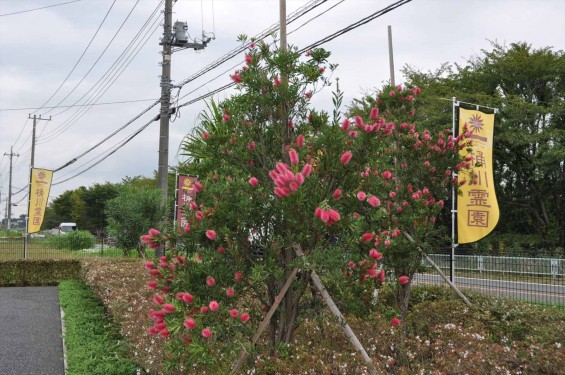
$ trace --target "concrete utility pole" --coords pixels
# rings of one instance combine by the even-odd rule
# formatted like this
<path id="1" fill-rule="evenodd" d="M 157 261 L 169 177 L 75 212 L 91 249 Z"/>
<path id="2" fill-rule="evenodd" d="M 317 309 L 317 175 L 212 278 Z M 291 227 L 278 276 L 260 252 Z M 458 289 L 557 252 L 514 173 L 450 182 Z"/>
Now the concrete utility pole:
<path id="1" fill-rule="evenodd" d="M 388 39 L 389 55 L 390 75 L 390 82 L 392 86 L 397 86 L 395 85 L 394 66 L 393 54 L 392 35 L 392 29 L 390 25 L 388 25 Z"/>
<path id="2" fill-rule="evenodd" d="M 37 120 L 51 121 L 51 117 L 50 115 L 49 119 L 45 119 L 41 118 L 41 114 L 38 118 L 35 114 L 32 118 L 30 113 L 28 116 L 29 119 L 33 119 L 32 143 L 31 154 L 31 168 L 34 168 L 35 149 L 36 137 L 36 124 Z"/>
<path id="3" fill-rule="evenodd" d="M 171 93 L 171 63 L 172 47 L 187 48 L 192 48 L 196 50 L 204 49 L 211 38 L 206 37 L 203 32 L 202 43 L 190 43 L 186 23 L 176 21 L 174 29 L 174 36 L 172 30 L 172 10 L 173 0 L 165 0 L 164 19 L 164 29 L 163 38 L 160 44 L 163 46 L 162 55 L 162 71 L 160 84 L 161 88 L 161 105 L 159 118 L 160 122 L 160 129 L 158 159 L 158 186 L 161 190 L 162 194 L 162 203 L 163 207 L 166 205 L 168 193 L 168 164 L 169 142 L 170 103 Z M 165 254 L 165 249 L 162 247 L 156 250 L 156 256 L 161 256 Z"/>
<path id="4" fill-rule="evenodd" d="M 9 171 L 9 185 L 8 189 L 7 206 L 7 230 L 10 231 L 11 227 L 11 209 L 12 203 L 11 205 L 12 187 L 12 165 L 13 157 L 15 156 L 19 157 L 19 154 L 15 154 L 13 151 L 13 147 L 11 147 L 11 149 L 10 154 L 5 153 L 4 155 L 6 155 L 10 157 Z"/>

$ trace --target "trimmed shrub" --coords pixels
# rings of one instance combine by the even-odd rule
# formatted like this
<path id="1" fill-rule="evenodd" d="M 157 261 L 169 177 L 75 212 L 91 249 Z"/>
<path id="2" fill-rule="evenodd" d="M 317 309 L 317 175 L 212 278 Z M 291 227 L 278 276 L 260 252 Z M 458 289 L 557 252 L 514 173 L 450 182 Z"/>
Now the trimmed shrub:
<path id="1" fill-rule="evenodd" d="M 96 242 L 96 238 L 88 231 L 76 231 L 63 235 L 51 236 L 48 240 L 48 244 L 58 249 L 80 250 L 84 249 L 88 249 L 94 247 Z"/>
<path id="2" fill-rule="evenodd" d="M 78 260 L 64 259 L 66 260 L 6 260 L 0 261 L 0 286 L 33 286 L 58 285 L 61 280 L 79 279 L 81 266 Z"/>

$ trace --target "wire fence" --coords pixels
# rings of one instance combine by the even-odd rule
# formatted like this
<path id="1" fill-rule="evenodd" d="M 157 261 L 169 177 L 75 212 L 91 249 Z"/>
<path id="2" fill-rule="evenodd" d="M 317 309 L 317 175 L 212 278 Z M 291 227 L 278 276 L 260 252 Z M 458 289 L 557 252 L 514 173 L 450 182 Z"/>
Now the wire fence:
<path id="1" fill-rule="evenodd" d="M 534 257 L 528 254 L 521 256 L 518 252 L 507 256 L 473 255 L 465 255 L 458 251 L 454 257 L 454 275 L 451 275 L 451 256 L 447 250 L 429 255 L 442 271 L 452 279 L 456 285 L 462 289 L 472 290 L 500 297 L 506 297 L 535 303 L 559 306 L 565 309 L 565 259 L 548 257 Z M 445 283 L 429 264 L 423 262 L 423 272 L 416 275 L 415 282 L 422 283 L 440 284 Z"/>
<path id="2" fill-rule="evenodd" d="M 60 236 L 53 236 L 35 235 L 31 234 L 27 240 L 24 236 L 9 236 L 0 237 L 0 260 L 13 259 L 55 259 L 78 258 L 98 256 L 111 257 L 124 256 L 123 251 L 115 247 L 105 237 L 97 238 L 93 237 L 88 239 L 80 238 L 69 238 L 64 235 Z"/>

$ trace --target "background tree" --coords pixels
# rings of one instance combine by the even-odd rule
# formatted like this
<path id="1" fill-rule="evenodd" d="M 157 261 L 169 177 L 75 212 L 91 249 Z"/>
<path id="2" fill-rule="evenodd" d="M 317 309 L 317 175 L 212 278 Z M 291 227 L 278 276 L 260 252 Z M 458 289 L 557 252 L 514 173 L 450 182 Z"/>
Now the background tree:
<path id="1" fill-rule="evenodd" d="M 446 99 L 456 96 L 458 100 L 480 104 L 501 109 L 495 118 L 494 151 L 494 174 L 501 215 L 499 223 L 492 236 L 482 241 L 504 249 L 503 244 L 497 246 L 496 242 L 503 242 L 515 248 L 527 248 L 534 252 L 544 248 L 565 248 L 565 204 L 564 200 L 565 182 L 565 114 L 565 57 L 563 51 L 555 51 L 550 47 L 535 49 L 526 43 L 514 43 L 509 46 L 493 43 L 493 49 L 489 51 L 483 50 L 481 54 L 468 60 L 467 64 L 453 66 L 445 64 L 434 72 L 422 72 L 409 67 L 404 69 L 408 84 L 427 87 L 417 105 L 416 118 L 420 123 L 432 126 L 451 126 L 451 107 Z"/>
<path id="2" fill-rule="evenodd" d="M 140 236 L 150 227 L 157 226 L 161 221 L 163 217 L 163 211 L 161 207 L 161 194 L 160 190 L 147 187 L 137 187 L 128 184 L 120 186 L 117 190 L 117 194 L 114 198 L 107 201 L 105 211 L 108 217 L 107 235 L 115 240 L 118 247 L 122 249 L 124 255 L 129 255 L 132 250 L 136 250 L 140 256 L 144 257 L 145 253 L 140 242 Z"/>

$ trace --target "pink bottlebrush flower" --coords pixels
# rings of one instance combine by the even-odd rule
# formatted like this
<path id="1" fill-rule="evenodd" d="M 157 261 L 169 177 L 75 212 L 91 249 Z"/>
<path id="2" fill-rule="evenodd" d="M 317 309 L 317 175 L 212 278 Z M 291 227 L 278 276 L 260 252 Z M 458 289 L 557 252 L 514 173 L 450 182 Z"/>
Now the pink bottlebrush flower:
<path id="1" fill-rule="evenodd" d="M 429 194 L 429 189 L 425 187 L 426 188 L 422 189 L 422 194 L 427 195 Z"/>
<path id="2" fill-rule="evenodd" d="M 279 85 L 280 87 L 281 82 L 278 76 L 275 76 L 274 81 L 274 86 L 278 87 Z"/>
<path id="3" fill-rule="evenodd" d="M 207 238 L 211 240 L 215 240 L 215 239 L 217 235 L 215 231 L 213 230 L 206 230 L 205 234 Z"/>
<path id="4" fill-rule="evenodd" d="M 328 211 L 330 222 L 331 223 L 332 223 L 336 222 L 340 220 L 340 216 L 339 212 L 333 209 L 331 209 Z"/>
<path id="5" fill-rule="evenodd" d="M 190 293 L 186 292 L 184 294 L 183 292 L 182 298 L 183 302 L 188 303 L 186 304 L 192 303 L 193 299 L 193 297 Z"/>
<path id="6" fill-rule="evenodd" d="M 304 177 L 308 177 L 311 174 L 312 170 L 312 165 L 308 163 L 306 163 L 303 168 L 302 171 L 302 175 L 303 173 Z"/>
<path id="7" fill-rule="evenodd" d="M 256 148 L 256 143 L 253 141 L 249 141 L 251 142 L 247 143 L 247 147 L 250 151 L 254 151 Z"/>
<path id="8" fill-rule="evenodd" d="M 345 118 L 342 123 L 341 128 L 343 131 L 347 131 L 350 129 L 351 123 L 350 125 L 350 120 L 347 118 Z"/>
<path id="9" fill-rule="evenodd" d="M 329 220 L 329 211 L 323 210 L 322 210 L 320 215 L 320 219 L 325 223 L 327 223 Z"/>
<path id="10" fill-rule="evenodd" d="M 398 279 L 398 281 L 400 285 L 404 285 L 408 283 L 409 281 L 409 277 L 407 276 L 400 276 Z"/>
<path id="11" fill-rule="evenodd" d="M 240 317 L 241 321 L 245 323 L 249 321 L 250 319 L 250 318 L 249 314 L 246 313 L 242 313 Z"/>
<path id="12" fill-rule="evenodd" d="M 200 221 L 204 219 L 204 216 L 202 212 L 201 211 L 197 211 L 197 213 L 195 215 L 196 220 L 199 220 Z"/>
<path id="13" fill-rule="evenodd" d="M 251 41 L 253 42 L 250 42 L 249 47 L 251 49 L 255 48 L 256 45 L 255 42 Z"/>
<path id="14" fill-rule="evenodd" d="M 311 55 L 311 50 L 309 50 L 305 52 L 305 56 L 308 57 L 312 56 Z"/>
<path id="15" fill-rule="evenodd" d="M 194 201 L 193 200 L 190 204 L 190 209 L 193 210 L 193 211 L 198 209 L 198 204 Z"/>
<path id="16" fill-rule="evenodd" d="M 205 132 L 202 133 L 202 138 L 205 140 L 209 138 L 209 133 Z"/>
<path id="17" fill-rule="evenodd" d="M 156 229 L 152 228 L 150 229 L 149 230 L 149 235 L 154 236 L 158 236 L 162 233 Z"/>
<path id="18" fill-rule="evenodd" d="M 160 270 L 155 268 L 155 269 L 148 270 L 150 271 L 148 272 L 150 276 L 154 277 L 158 277 L 160 274 Z"/>
<path id="19" fill-rule="evenodd" d="M 291 164 L 296 165 L 299 163 L 299 157 L 297 151 L 293 149 L 290 149 L 288 153 Z"/>
<path id="20" fill-rule="evenodd" d="M 365 201 L 367 197 L 365 192 L 361 191 L 360 190 L 357 194 L 357 199 L 360 201 Z"/>
<path id="21" fill-rule="evenodd" d="M 223 247 L 218 247 L 217 250 L 217 252 L 222 254 L 225 253 L 225 248 Z"/>
<path id="22" fill-rule="evenodd" d="M 202 185 L 200 182 L 196 181 L 193 186 L 193 187 L 196 192 L 200 192 L 201 191 L 203 186 Z"/>
<path id="23" fill-rule="evenodd" d="M 300 134 L 301 135 L 298 135 L 296 140 L 296 144 L 298 148 L 302 148 L 303 147 L 305 142 L 305 138 L 304 135 Z"/>
<path id="24" fill-rule="evenodd" d="M 230 317 L 235 318 L 237 318 L 239 314 L 239 311 L 236 309 L 232 309 L 229 311 Z"/>
<path id="25" fill-rule="evenodd" d="M 209 276 L 206 280 L 206 284 L 211 287 L 215 285 L 216 285 L 215 279 L 213 277 Z"/>
<path id="26" fill-rule="evenodd" d="M 166 261 L 162 261 L 159 263 L 159 267 L 163 268 L 167 268 L 168 267 L 168 263 Z"/>
<path id="27" fill-rule="evenodd" d="M 425 167 L 429 167 L 430 166 L 430 162 L 426 160 L 426 162 L 425 160 L 423 164 Z"/>
<path id="28" fill-rule="evenodd" d="M 184 233 L 189 233 L 191 229 L 191 227 L 189 223 L 187 223 L 184 227 L 183 229 Z"/>
<path id="29" fill-rule="evenodd" d="M 162 305 L 165 301 L 164 297 L 158 294 L 154 296 L 153 299 L 154 302 L 159 305 Z"/>
<path id="30" fill-rule="evenodd" d="M 302 185 L 303 184 L 305 179 L 303 174 L 300 172 L 298 172 L 295 176 L 295 181 L 300 185 Z"/>
<path id="31" fill-rule="evenodd" d="M 289 128 L 292 129 L 294 128 L 294 123 L 291 119 L 288 123 Z"/>
<path id="32" fill-rule="evenodd" d="M 169 337 L 170 333 L 168 330 L 169 329 L 162 329 L 164 330 L 160 331 L 160 336 L 161 338 L 165 338 Z"/>
<path id="33" fill-rule="evenodd" d="M 342 190 L 338 188 L 339 189 L 336 189 L 333 193 L 333 198 L 337 200 L 339 200 L 342 194 Z"/>
<path id="34" fill-rule="evenodd" d="M 356 220 L 360 218 L 360 215 L 356 212 L 354 212 L 353 217 L 355 220 Z"/>
<path id="35" fill-rule="evenodd" d="M 352 269 L 354 269 L 356 266 L 356 264 L 352 261 L 351 260 L 348 262 L 348 266 Z"/>
<path id="36" fill-rule="evenodd" d="M 437 203 L 438 206 L 442 207 L 444 206 L 444 202 L 443 200 L 439 200 Z"/>
<path id="37" fill-rule="evenodd" d="M 398 91 L 402 91 L 402 86 L 401 85 L 397 85 L 396 88 Z"/>
<path id="38" fill-rule="evenodd" d="M 226 290 L 226 296 L 232 298 L 230 297 L 234 297 L 235 293 L 234 289 L 230 289 L 232 288 Z"/>
<path id="39" fill-rule="evenodd" d="M 357 128 L 361 128 L 364 127 L 364 123 L 362 118 L 358 115 L 354 117 L 354 119 L 356 123 Z"/>
<path id="40" fill-rule="evenodd" d="M 152 289 L 156 289 L 157 285 L 157 281 L 153 280 L 149 280 L 151 281 L 148 281 L 147 286 L 148 288 L 154 290 Z"/>
<path id="41" fill-rule="evenodd" d="M 253 187 L 257 187 L 259 184 L 259 180 L 255 177 L 251 177 L 248 181 L 249 184 Z"/>
<path id="42" fill-rule="evenodd" d="M 391 320 L 391 325 L 395 327 L 399 325 L 400 325 L 401 322 L 398 318 L 394 317 Z"/>
<path id="43" fill-rule="evenodd" d="M 392 191 L 394 192 L 390 192 L 389 194 L 390 198 L 394 199 L 396 196 L 396 192 Z"/>
<path id="44" fill-rule="evenodd" d="M 291 181 L 288 186 L 291 191 L 292 192 L 296 192 L 298 190 L 299 186 L 299 184 L 295 181 Z"/>
<path id="45" fill-rule="evenodd" d="M 171 313 L 175 312 L 176 309 L 175 309 L 174 305 L 167 303 L 163 305 L 163 311 L 166 313 Z"/>
<path id="46" fill-rule="evenodd" d="M 379 252 L 376 249 L 372 248 L 369 253 L 369 256 L 374 259 L 374 260 L 379 261 L 383 258 L 383 255 Z"/>
<path id="47" fill-rule="evenodd" d="M 243 273 L 239 271 L 238 271 L 234 273 L 234 277 L 235 281 L 239 283 L 240 282 L 243 280 Z"/>
<path id="48" fill-rule="evenodd" d="M 216 312 L 219 308 L 219 303 L 216 301 L 214 300 L 209 303 L 209 307 L 210 311 Z"/>
<path id="49" fill-rule="evenodd" d="M 249 54 L 245 54 L 245 60 L 248 65 L 252 64 L 253 60 L 252 56 Z"/>
<path id="50" fill-rule="evenodd" d="M 364 233 L 361 238 L 362 242 L 367 242 L 371 241 L 374 237 L 374 234 L 372 233 L 366 232 L 368 233 Z"/>
<path id="51" fill-rule="evenodd" d="M 397 228 L 393 230 L 391 234 L 391 237 L 394 238 L 398 237 L 401 233 L 400 229 Z"/>
<path id="52" fill-rule="evenodd" d="M 189 318 L 185 320 L 183 324 L 184 327 L 191 330 L 195 328 L 197 325 L 196 321 L 192 318 Z"/>
<path id="53" fill-rule="evenodd" d="M 370 118 L 374 120 L 376 120 L 378 118 L 379 114 L 379 109 L 375 107 L 373 107 L 370 112 Z"/>
<path id="54" fill-rule="evenodd" d="M 375 196 L 372 196 L 368 198 L 367 201 L 372 207 L 376 207 L 380 206 L 381 202 L 380 199 Z"/>
<path id="55" fill-rule="evenodd" d="M 238 72 L 234 73 L 236 74 L 230 75 L 230 77 L 232 80 L 234 82 L 238 84 L 242 82 L 241 77 Z"/>
<path id="56" fill-rule="evenodd" d="M 414 101 L 414 97 L 410 95 L 406 97 L 406 98 L 408 102 L 412 102 Z"/>
<path id="57" fill-rule="evenodd" d="M 391 90 L 389 93 L 389 94 L 391 97 L 395 97 L 396 93 L 394 90 Z"/>
<path id="58" fill-rule="evenodd" d="M 387 180 L 392 178 L 392 173 L 390 171 L 386 171 L 382 173 L 382 177 Z"/>
<path id="59" fill-rule="evenodd" d="M 381 284 L 384 283 L 385 279 L 385 274 L 384 270 L 380 270 L 377 275 L 379 279 L 379 281 Z"/>
<path id="60" fill-rule="evenodd" d="M 159 331 L 156 327 L 152 326 L 151 326 L 148 331 L 149 335 L 156 335 L 160 332 Z"/>
<path id="61" fill-rule="evenodd" d="M 279 162 L 278 161 L 275 168 L 277 173 L 278 172 L 279 174 L 283 174 L 287 171 L 291 169 L 285 163 Z"/>
<path id="62" fill-rule="evenodd" d="M 200 312 L 203 314 L 207 314 L 209 309 L 208 308 L 207 306 L 203 306 L 200 308 Z"/>
<path id="63" fill-rule="evenodd" d="M 201 333 L 204 338 L 207 338 L 211 337 L 212 333 L 212 330 L 208 328 L 203 328 L 205 329 L 202 329 Z"/>
<path id="64" fill-rule="evenodd" d="M 325 69 L 324 67 L 319 67 L 318 71 L 321 73 L 324 73 Z"/>
<path id="65" fill-rule="evenodd" d="M 353 155 L 351 151 L 345 151 L 340 158 L 340 162 L 344 165 L 347 165 L 350 161 L 351 160 Z"/>
<path id="66" fill-rule="evenodd" d="M 313 95 L 312 91 L 309 91 L 305 93 L 305 98 L 309 100 L 310 99 L 311 99 Z"/>
<path id="67" fill-rule="evenodd" d="M 320 218 L 321 216 L 322 211 L 323 211 L 320 207 L 316 207 L 315 210 L 314 214 L 316 218 L 317 217 Z"/>
<path id="68" fill-rule="evenodd" d="M 145 269 L 150 270 L 154 268 L 155 268 L 155 266 L 154 262 L 148 261 L 146 262 L 145 263 Z"/>
<path id="69" fill-rule="evenodd" d="M 409 113 L 410 116 L 414 116 L 415 115 L 415 111 L 414 110 L 410 110 Z"/>
<path id="70" fill-rule="evenodd" d="M 222 118 L 222 120 L 225 124 L 226 123 L 230 120 L 230 116 L 228 114 L 224 114 Z"/>
<path id="71" fill-rule="evenodd" d="M 358 132 L 356 131 L 351 131 L 348 133 L 351 138 L 357 138 L 358 136 Z"/>
<path id="72" fill-rule="evenodd" d="M 387 240 L 384 241 L 384 245 L 387 247 L 389 247 L 391 245 L 391 241 L 387 239 Z"/>

